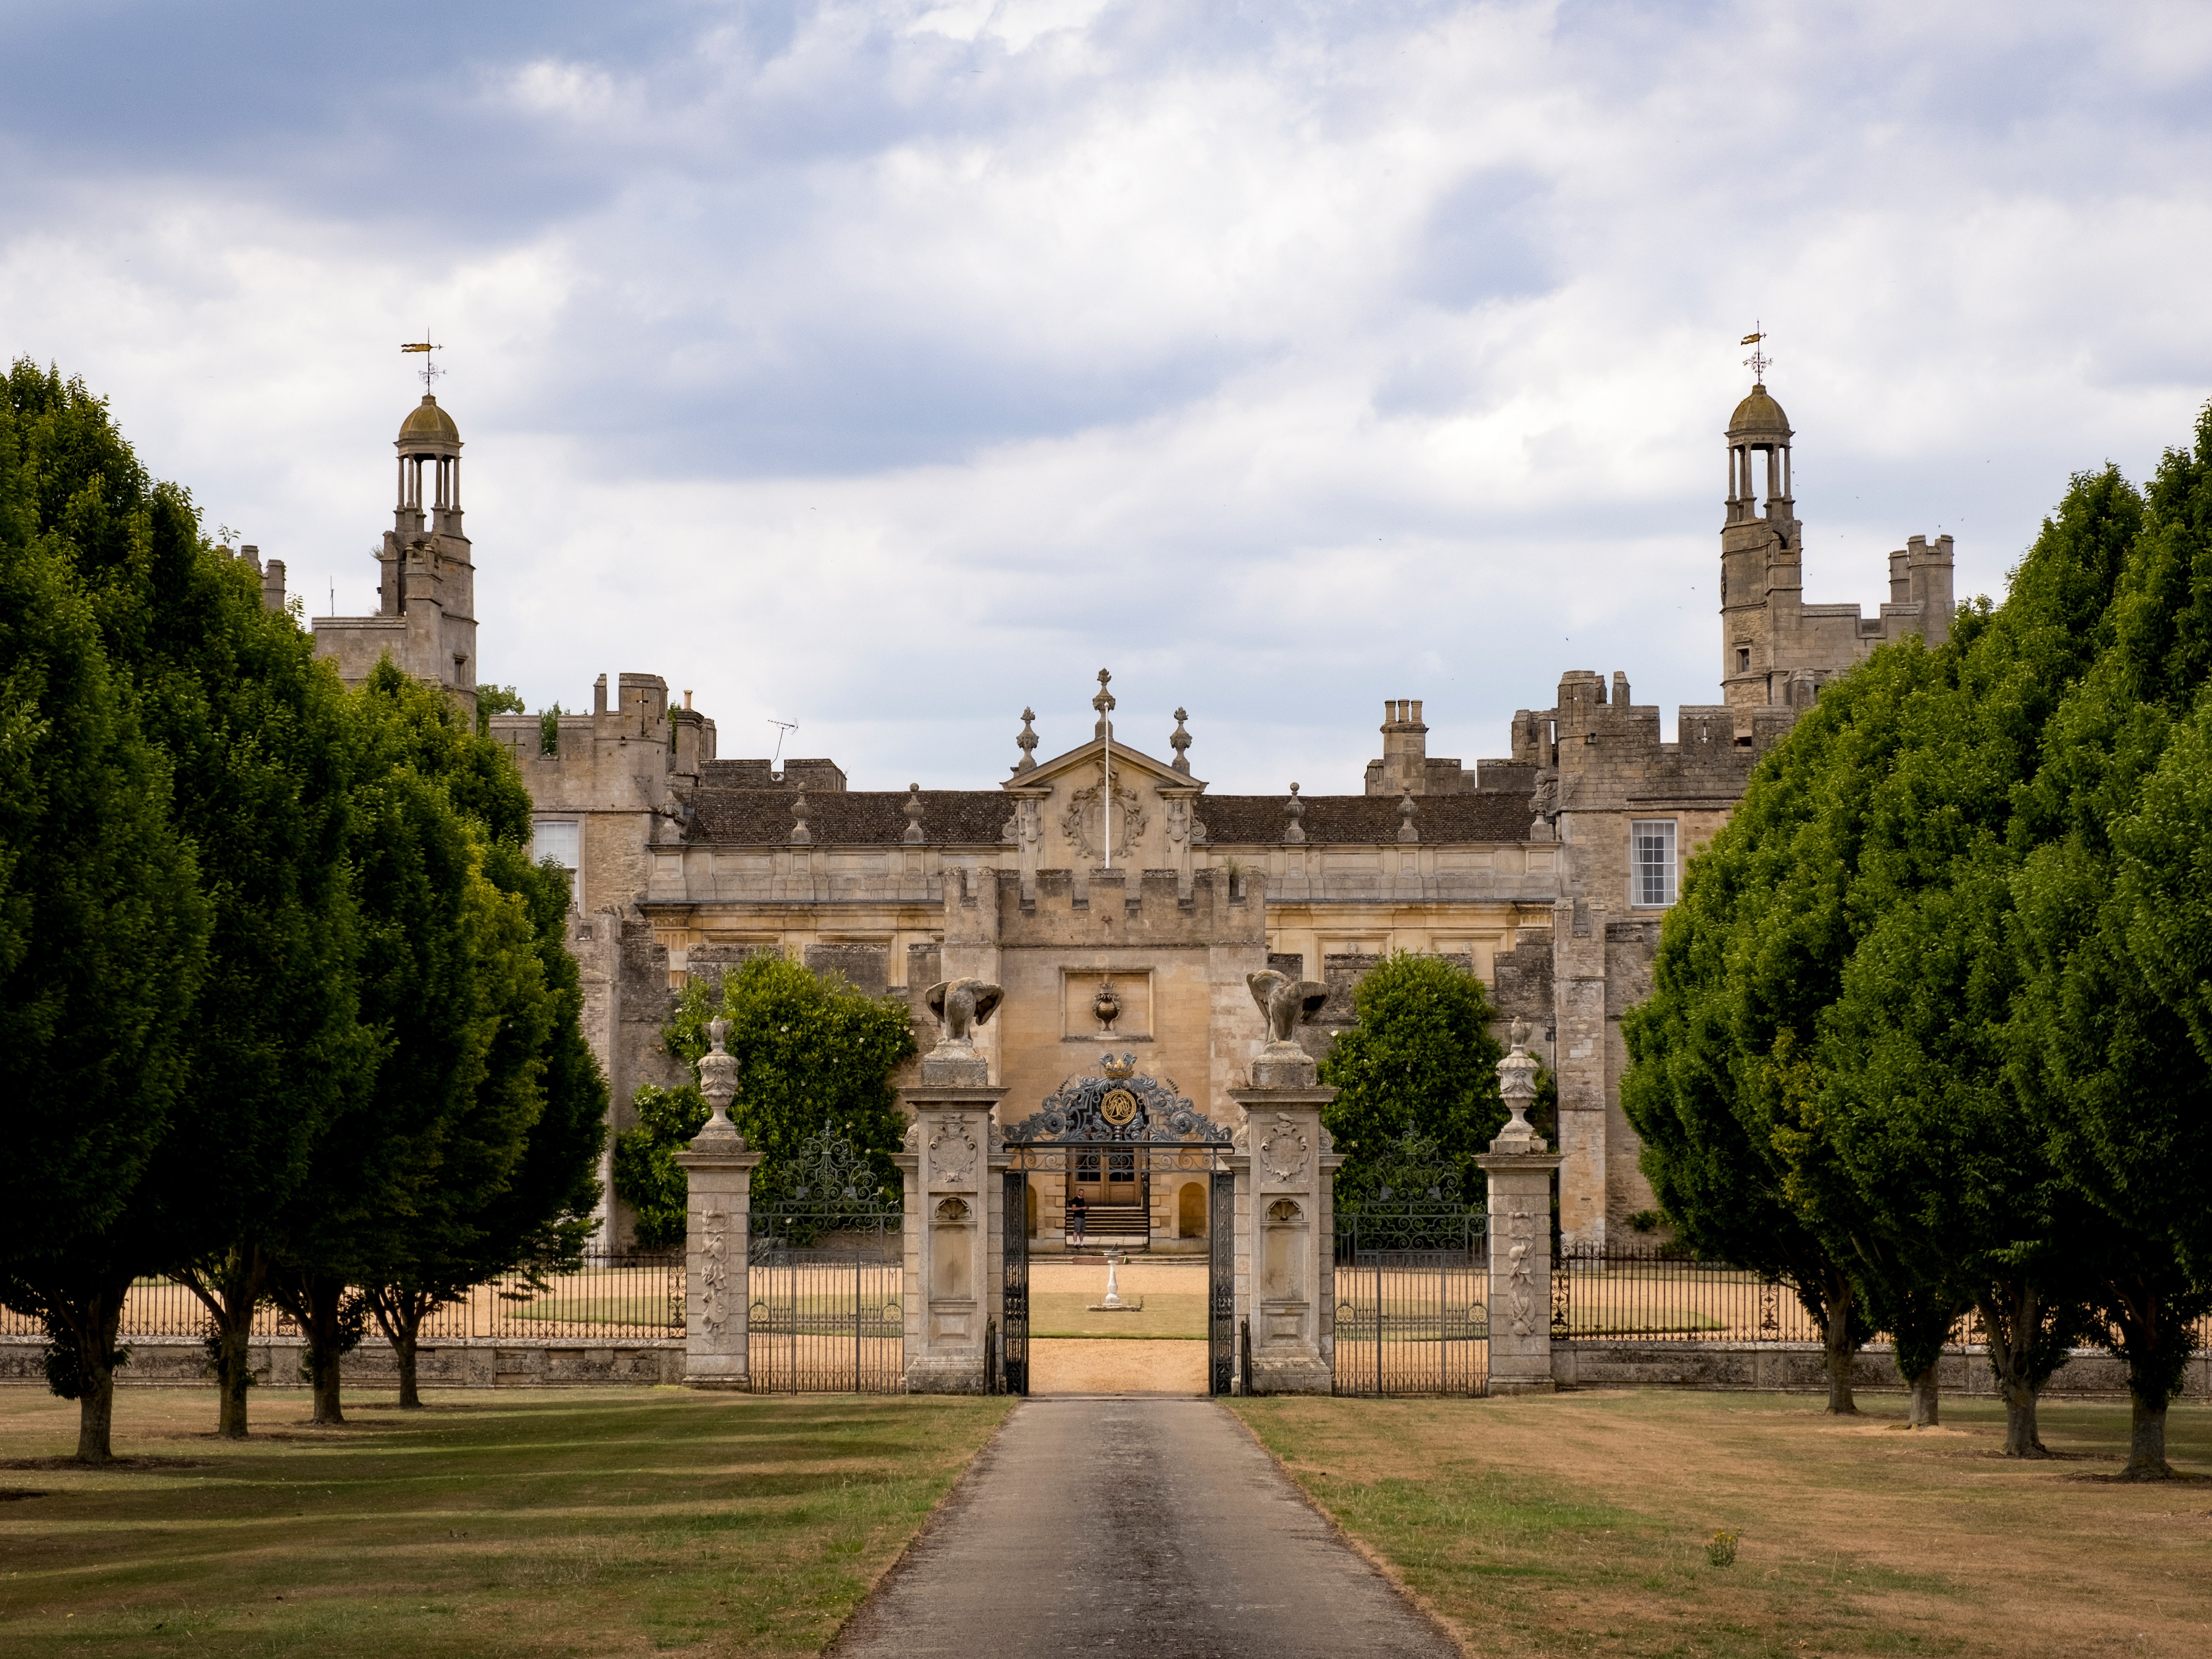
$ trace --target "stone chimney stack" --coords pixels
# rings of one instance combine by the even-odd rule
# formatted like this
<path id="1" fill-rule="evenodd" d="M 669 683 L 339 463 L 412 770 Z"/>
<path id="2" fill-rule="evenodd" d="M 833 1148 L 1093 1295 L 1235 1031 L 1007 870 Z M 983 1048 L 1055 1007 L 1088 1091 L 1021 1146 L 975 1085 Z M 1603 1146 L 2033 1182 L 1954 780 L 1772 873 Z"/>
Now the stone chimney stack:
<path id="1" fill-rule="evenodd" d="M 1384 721 L 1380 729 L 1384 741 L 1380 789 L 1372 792 L 1387 795 L 1424 794 L 1427 792 L 1426 743 L 1427 728 L 1423 722 L 1421 700 L 1386 699 Z"/>

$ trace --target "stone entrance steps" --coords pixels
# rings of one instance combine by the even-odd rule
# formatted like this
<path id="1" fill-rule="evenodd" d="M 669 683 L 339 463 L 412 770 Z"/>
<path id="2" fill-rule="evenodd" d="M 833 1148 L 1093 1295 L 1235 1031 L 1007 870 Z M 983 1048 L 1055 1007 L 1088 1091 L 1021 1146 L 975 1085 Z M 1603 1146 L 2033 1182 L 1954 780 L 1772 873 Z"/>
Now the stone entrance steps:
<path id="1" fill-rule="evenodd" d="M 1089 1208 L 1085 1222 L 1085 1243 L 1104 1237 L 1148 1237 L 1150 1231 L 1149 1212 L 1146 1206 L 1139 1204 L 1116 1205 L 1092 1204 Z"/>

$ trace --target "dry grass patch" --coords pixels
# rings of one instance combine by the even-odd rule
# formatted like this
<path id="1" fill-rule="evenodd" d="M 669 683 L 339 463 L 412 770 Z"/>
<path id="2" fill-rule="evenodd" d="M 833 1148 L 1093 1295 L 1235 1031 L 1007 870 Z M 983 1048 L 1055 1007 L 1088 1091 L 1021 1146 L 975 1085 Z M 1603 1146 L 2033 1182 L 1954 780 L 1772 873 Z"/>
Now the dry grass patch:
<path id="1" fill-rule="evenodd" d="M 256 1397 L 257 1437 L 240 1445 L 212 1437 L 216 1400 L 206 1389 L 131 1389 L 118 1392 L 115 1443 L 130 1464 L 88 1471 L 62 1461 L 74 1441 L 76 1407 L 31 1389 L 0 1390 L 0 1487 L 42 1494 L 0 1504 L 0 1645 L 11 1656 L 49 1653 L 437 1656 L 815 1653 L 943 1497 L 1008 1408 L 1008 1401 L 828 1396 L 763 1398 L 667 1389 L 431 1391 L 427 1411 L 401 1413 L 389 1395 L 349 1401 L 347 1428 L 314 1430 L 298 1393 Z"/>
<path id="2" fill-rule="evenodd" d="M 1877 1397 L 1862 1419 L 1832 1419 L 1802 1396 L 1626 1391 L 1491 1401 L 1251 1400 L 1232 1404 L 1315 1500 L 1486 1656 L 1694 1656 L 1713 1659 L 1813 1659 L 1816 1656 L 1957 1655 L 2048 1659 L 2118 1655 L 2196 1659 L 2212 1653 L 2212 1480 L 2144 1486 L 2112 1482 L 2128 1445 L 2125 1404 L 2045 1403 L 2041 1430 L 2059 1459 L 2027 1465 L 2002 1459 L 2002 1409 L 1946 1401 L 1942 1429 L 1905 1431 L 1901 1401 Z M 2169 1455 L 2179 1468 L 2212 1468 L 2212 1410 L 2177 1404 L 2169 1419 Z M 1707 1551 L 1716 1532 L 1739 1534 L 1733 1566 L 1713 1565 Z"/>

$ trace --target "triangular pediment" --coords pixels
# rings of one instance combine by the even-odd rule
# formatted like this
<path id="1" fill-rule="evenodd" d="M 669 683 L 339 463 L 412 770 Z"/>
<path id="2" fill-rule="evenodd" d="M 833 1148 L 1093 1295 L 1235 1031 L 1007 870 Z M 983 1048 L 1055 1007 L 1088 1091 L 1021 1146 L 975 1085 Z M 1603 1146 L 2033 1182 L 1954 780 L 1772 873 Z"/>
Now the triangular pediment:
<path id="1" fill-rule="evenodd" d="M 1065 780 L 1079 779 L 1095 783 L 1103 746 L 1096 739 L 1006 779 L 1000 787 L 1009 789 L 1049 788 Z M 1123 744 L 1117 739 L 1112 746 L 1112 761 L 1119 787 L 1127 788 L 1143 781 L 1143 786 L 1204 791 L 1206 783 Z"/>

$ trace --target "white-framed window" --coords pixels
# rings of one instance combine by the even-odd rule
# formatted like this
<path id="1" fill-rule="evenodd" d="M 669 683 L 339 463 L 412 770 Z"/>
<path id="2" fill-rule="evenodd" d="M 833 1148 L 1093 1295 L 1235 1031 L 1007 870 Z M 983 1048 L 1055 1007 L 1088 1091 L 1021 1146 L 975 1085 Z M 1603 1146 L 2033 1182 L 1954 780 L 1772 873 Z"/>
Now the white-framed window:
<path id="1" fill-rule="evenodd" d="M 580 905 L 580 823 L 573 819 L 538 819 L 533 825 L 532 860 L 541 864 L 550 859 L 568 872 L 570 878 L 572 905 Z"/>
<path id="2" fill-rule="evenodd" d="M 1638 820 L 1632 823 L 1632 903 L 1636 906 L 1663 907 L 1674 903 L 1676 895 L 1676 823 L 1673 820 Z"/>

